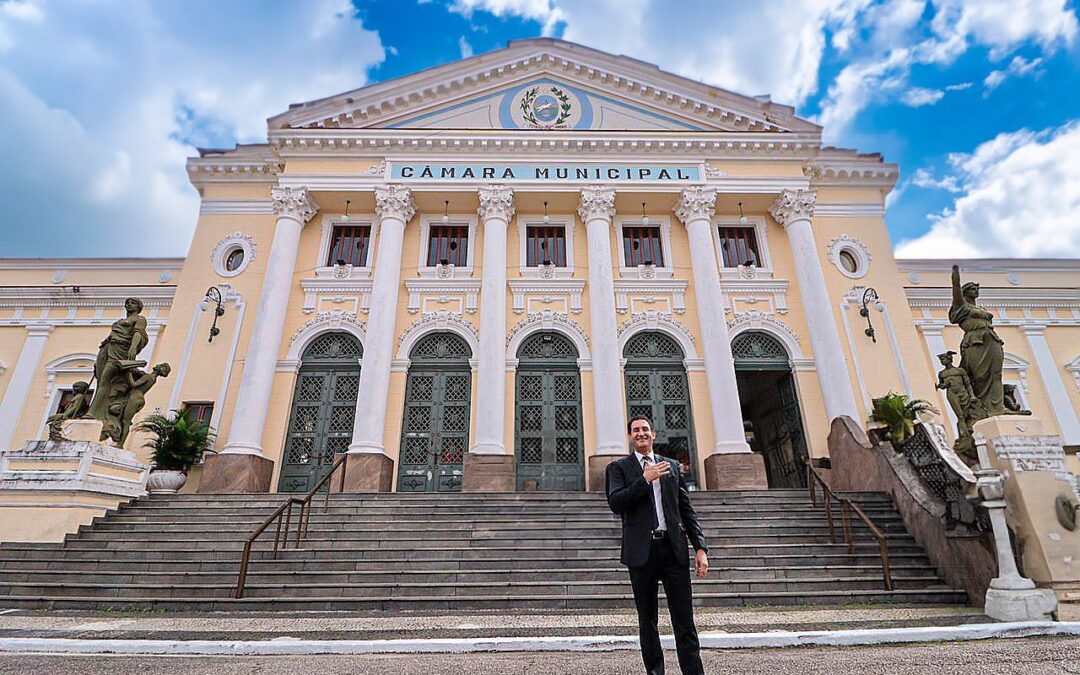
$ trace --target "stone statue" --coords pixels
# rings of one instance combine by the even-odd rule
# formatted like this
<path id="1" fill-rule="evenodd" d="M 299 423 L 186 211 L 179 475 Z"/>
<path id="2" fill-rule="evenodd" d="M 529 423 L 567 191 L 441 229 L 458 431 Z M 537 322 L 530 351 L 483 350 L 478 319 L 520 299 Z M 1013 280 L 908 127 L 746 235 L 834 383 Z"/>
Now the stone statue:
<path id="1" fill-rule="evenodd" d="M 1004 391 L 1002 376 L 1004 358 L 1003 341 L 992 328 L 993 314 L 975 304 L 979 294 L 979 284 L 972 282 L 960 285 L 959 266 L 952 265 L 952 305 L 949 312 L 949 322 L 959 325 L 964 333 L 960 348 L 961 359 L 960 366 L 968 375 L 974 396 L 981 401 L 987 416 L 1009 414 L 1004 403 Z"/>
<path id="2" fill-rule="evenodd" d="M 130 433 L 131 423 L 135 415 L 145 407 L 145 395 L 156 383 L 159 377 L 167 377 L 171 372 L 171 366 L 167 363 L 155 365 L 149 374 L 134 368 L 125 371 L 127 383 L 127 394 L 120 413 L 119 432 L 118 444 L 122 446 Z"/>
<path id="3" fill-rule="evenodd" d="M 127 316 L 112 323 L 109 336 L 100 344 L 93 374 L 97 381 L 97 388 L 89 408 L 88 416 L 103 423 L 101 439 L 111 438 L 118 443 L 123 436 L 121 419 L 129 386 L 124 371 L 145 366 L 146 361 L 137 361 L 136 357 L 147 343 L 146 319 L 140 315 L 144 305 L 138 298 L 128 298 L 124 304 Z"/>
<path id="4" fill-rule="evenodd" d="M 63 435 L 62 424 L 67 421 L 84 417 L 89 409 L 92 394 L 86 381 L 78 381 L 73 384 L 74 396 L 62 412 L 49 416 L 47 423 L 50 441 L 61 441 L 66 440 Z"/>
<path id="5" fill-rule="evenodd" d="M 978 463 L 977 452 L 972 434 L 972 426 L 974 422 L 986 417 L 982 402 L 974 394 L 969 376 L 964 369 L 954 366 L 953 359 L 956 352 L 950 351 L 937 355 L 943 367 L 939 372 L 936 388 L 944 390 L 949 404 L 957 419 L 957 439 L 953 448 L 970 466 L 972 462 Z"/>

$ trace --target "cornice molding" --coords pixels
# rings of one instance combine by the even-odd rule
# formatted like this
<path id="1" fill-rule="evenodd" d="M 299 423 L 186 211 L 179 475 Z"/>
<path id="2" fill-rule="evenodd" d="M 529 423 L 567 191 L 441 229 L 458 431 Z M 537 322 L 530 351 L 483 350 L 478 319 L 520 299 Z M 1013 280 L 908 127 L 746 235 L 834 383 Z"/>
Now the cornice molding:
<path id="1" fill-rule="evenodd" d="M 0 258 L 0 270 L 56 269 L 75 270 L 150 269 L 158 270 L 179 271 L 185 262 L 186 258 L 10 258 L 4 259 Z"/>
<path id="2" fill-rule="evenodd" d="M 0 308 L 60 307 L 67 308 L 83 308 L 116 307 L 118 312 L 122 309 L 124 300 L 129 297 L 137 297 L 143 301 L 145 307 L 167 307 L 171 306 L 175 291 L 175 286 L 132 286 L 22 286 L 18 287 L 6 286 L 0 287 Z M 28 318 L 26 322 L 35 321 Z"/>
<path id="3" fill-rule="evenodd" d="M 885 213 L 884 204 L 879 202 L 818 202 L 815 206 L 815 217 L 832 217 L 855 218 L 861 217 L 872 218 L 883 218 Z"/>
<path id="4" fill-rule="evenodd" d="M 300 127 L 331 128 L 391 123 L 405 114 L 414 114 L 469 96 L 475 96 L 532 79 L 544 74 L 650 107 L 668 109 L 684 118 L 723 130 L 755 130 L 768 132 L 799 131 L 820 133 L 820 127 L 795 116 L 793 108 L 773 103 L 764 97 L 751 98 L 662 71 L 654 65 L 550 38 L 511 42 L 506 48 L 298 106 L 269 120 L 271 128 Z"/>
<path id="5" fill-rule="evenodd" d="M 273 201 L 269 200 L 238 200 L 216 199 L 203 199 L 200 204 L 200 215 L 274 215 Z"/>
<path id="6" fill-rule="evenodd" d="M 524 313 L 527 309 L 526 296 L 537 295 L 542 296 L 542 302 L 553 302 L 556 296 L 561 296 L 568 299 L 567 306 L 571 313 L 580 313 L 582 309 L 582 297 L 585 284 L 585 280 L 557 279 L 522 279 L 510 279 L 508 283 L 512 294 L 512 308 L 515 313 Z"/>
<path id="7" fill-rule="evenodd" d="M 504 156 L 508 152 L 558 157 L 567 160 L 616 154 L 627 159 L 635 157 L 675 156 L 695 161 L 714 159 L 774 159 L 805 162 L 813 158 L 820 146 L 816 135 L 707 132 L 680 132 L 676 135 L 651 132 L 634 133 L 632 139 L 624 132 L 589 131 L 560 132 L 556 131 L 530 132 L 500 130 L 364 129 L 271 130 L 269 136 L 273 151 L 283 158 L 312 156 L 351 157 L 389 154 L 411 157 L 419 155 L 453 155 Z"/>
<path id="8" fill-rule="evenodd" d="M 1068 272 L 1080 274 L 1080 259 L 1068 259 L 1046 258 L 1040 259 L 1006 258 L 940 259 L 907 258 L 897 258 L 896 263 L 901 272 L 941 273 L 944 281 L 948 282 L 949 266 L 954 263 L 959 264 L 965 271 L 972 272 L 1008 273 L 1013 272 Z"/>

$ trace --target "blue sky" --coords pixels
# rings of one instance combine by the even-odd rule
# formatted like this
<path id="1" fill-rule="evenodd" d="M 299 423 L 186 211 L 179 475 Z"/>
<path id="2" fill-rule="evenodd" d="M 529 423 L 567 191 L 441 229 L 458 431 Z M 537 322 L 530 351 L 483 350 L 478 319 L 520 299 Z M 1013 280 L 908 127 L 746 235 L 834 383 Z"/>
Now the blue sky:
<path id="1" fill-rule="evenodd" d="M 185 255 L 196 218 L 198 199 L 184 172 L 184 161 L 196 148 L 265 141 L 265 119 L 295 102 L 318 98 L 505 46 L 510 39 L 549 35 L 654 63 L 666 70 L 748 95 L 769 94 L 825 127 L 827 143 L 883 154 L 901 167 L 902 179 L 888 202 L 887 223 L 900 254 L 911 256 L 1080 256 L 1080 51 L 1076 0 L 784 0 L 691 2 L 679 0 L 313 0 L 285 2 L 0 0 L 0 202 L 0 256 Z"/>

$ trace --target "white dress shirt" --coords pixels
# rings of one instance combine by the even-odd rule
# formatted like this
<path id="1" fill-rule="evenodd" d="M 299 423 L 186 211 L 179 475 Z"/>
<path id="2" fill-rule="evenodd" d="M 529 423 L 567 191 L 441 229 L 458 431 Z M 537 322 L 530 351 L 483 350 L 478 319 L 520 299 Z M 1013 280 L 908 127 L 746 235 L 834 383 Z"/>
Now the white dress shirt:
<path id="1" fill-rule="evenodd" d="M 653 480 L 651 484 L 654 497 L 653 501 L 656 513 L 658 525 L 656 529 L 659 531 L 667 531 L 666 522 L 662 506 L 661 487 L 660 488 L 661 479 Z M 645 459 L 648 458 L 650 464 L 656 464 L 657 460 L 655 454 L 643 455 L 635 451 L 635 454 L 644 472 L 645 464 Z"/>

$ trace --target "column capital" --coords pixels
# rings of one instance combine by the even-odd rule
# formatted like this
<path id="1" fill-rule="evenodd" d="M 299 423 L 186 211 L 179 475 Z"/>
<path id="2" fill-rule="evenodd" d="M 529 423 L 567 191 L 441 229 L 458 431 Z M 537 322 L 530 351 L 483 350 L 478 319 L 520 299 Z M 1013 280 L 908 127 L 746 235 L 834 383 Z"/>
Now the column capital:
<path id="1" fill-rule="evenodd" d="M 477 214 L 485 221 L 492 219 L 501 219 L 509 223 L 515 212 L 512 188 L 500 185 L 493 185 L 479 188 L 478 192 L 480 204 Z"/>
<path id="2" fill-rule="evenodd" d="M 41 337 L 50 335 L 54 331 L 55 325 L 39 323 L 37 324 L 27 324 L 25 327 L 30 337 L 37 336 Z"/>
<path id="3" fill-rule="evenodd" d="M 1025 324 L 1020 326 L 1023 333 L 1028 336 L 1039 335 L 1045 335 L 1045 331 L 1047 327 L 1045 324 L 1035 323 Z"/>
<path id="4" fill-rule="evenodd" d="M 399 219 L 407 223 L 416 213 L 415 202 L 409 188 L 396 185 L 375 187 L 376 207 L 376 212 L 380 219 L 390 217 Z"/>
<path id="5" fill-rule="evenodd" d="M 685 225 L 694 220 L 711 219 L 715 211 L 717 192 L 715 188 L 700 186 L 695 186 L 683 190 L 674 210 L 676 217 Z"/>
<path id="6" fill-rule="evenodd" d="M 794 190 L 784 189 L 768 210 L 776 221 L 785 227 L 796 221 L 803 220 L 808 220 L 813 217 L 817 194 L 817 190 L 806 190 L 800 189 Z"/>
<path id="7" fill-rule="evenodd" d="M 595 219 L 604 219 L 611 221 L 615 213 L 615 208 L 614 204 L 615 194 L 614 188 L 598 186 L 581 189 L 581 199 L 578 211 L 579 215 L 584 222 Z"/>
<path id="8" fill-rule="evenodd" d="M 279 216 L 290 217 L 303 224 L 311 220 L 317 213 L 318 207 L 311 197 L 307 188 L 301 187 L 272 187 L 271 191 L 273 212 Z"/>

